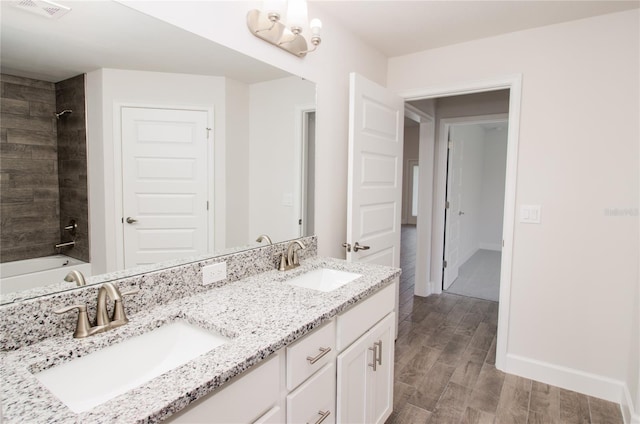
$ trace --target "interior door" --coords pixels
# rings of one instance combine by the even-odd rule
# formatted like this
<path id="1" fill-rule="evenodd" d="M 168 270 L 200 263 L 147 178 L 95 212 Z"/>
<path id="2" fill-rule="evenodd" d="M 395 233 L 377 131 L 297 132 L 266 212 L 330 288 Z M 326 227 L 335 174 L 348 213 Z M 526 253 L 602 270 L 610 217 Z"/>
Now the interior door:
<path id="1" fill-rule="evenodd" d="M 124 263 L 126 268 L 205 253 L 208 251 L 208 218 L 207 137 L 207 111 L 158 109 L 123 107 L 121 111 L 122 134 L 123 200 L 123 217 Z"/>
<path id="2" fill-rule="evenodd" d="M 347 238 L 345 246 L 347 251 L 347 260 L 368 262 L 391 266 L 399 266 L 401 223 L 404 100 L 386 89 L 354 73 L 350 73 L 349 157 L 348 186 Z"/>
<path id="3" fill-rule="evenodd" d="M 462 210 L 462 198 L 464 147 L 464 142 L 460 139 L 456 139 L 452 126 L 449 131 L 448 148 L 447 191 L 447 207 L 445 213 L 445 263 L 443 275 L 443 290 L 448 289 L 458 276 L 460 261 L 461 218 L 464 213 Z"/>

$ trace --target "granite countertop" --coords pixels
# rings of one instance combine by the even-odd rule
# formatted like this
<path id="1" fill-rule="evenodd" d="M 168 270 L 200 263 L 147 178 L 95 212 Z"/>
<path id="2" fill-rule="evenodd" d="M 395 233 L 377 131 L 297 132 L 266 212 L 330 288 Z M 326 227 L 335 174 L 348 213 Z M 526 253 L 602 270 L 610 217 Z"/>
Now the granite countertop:
<path id="1" fill-rule="evenodd" d="M 106 423 L 147 423 L 158 422 L 215 389 L 272 354 L 388 284 L 401 273 L 399 269 L 368 264 L 350 263 L 338 259 L 313 258 L 303 261 L 299 268 L 284 272 L 274 270 L 253 276 L 129 316 L 130 321 L 127 325 L 83 339 L 73 339 L 72 334 L 47 339 L 41 342 L 15 351 L 2 353 L 0 369 L 2 416 L 4 423 L 74 423 L 79 422 Z M 180 319 L 217 332 L 231 339 L 227 344 L 223 345 L 128 392 L 83 413 L 75 414 L 36 380 L 34 373 L 68 361 Z M 323 292 L 292 286 L 283 282 L 310 270 L 323 267 L 359 273 L 363 276 L 331 292 Z M 89 377 L 77 384 L 100 384 Z"/>

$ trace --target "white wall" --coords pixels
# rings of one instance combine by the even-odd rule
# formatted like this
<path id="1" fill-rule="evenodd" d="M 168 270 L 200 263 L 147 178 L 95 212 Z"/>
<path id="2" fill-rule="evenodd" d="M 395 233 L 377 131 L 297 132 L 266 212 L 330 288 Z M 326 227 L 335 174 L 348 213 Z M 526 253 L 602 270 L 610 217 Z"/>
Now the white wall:
<path id="1" fill-rule="evenodd" d="M 638 208 L 639 72 L 639 10 L 634 10 L 513 33 L 389 59 L 388 87 L 398 91 L 471 82 L 521 73 L 523 82 L 521 107 L 516 204 L 542 204 L 542 223 L 538 225 L 515 224 L 509 331 L 507 343 L 507 368 L 543 381 L 553 380 L 593 394 L 620 401 L 626 388 L 631 391 L 629 398 L 637 400 L 637 356 L 630 357 L 632 338 L 628 336 L 638 329 L 635 294 L 638 283 L 638 214 L 618 215 L 606 214 L 609 209 Z"/>
<path id="2" fill-rule="evenodd" d="M 151 2 L 120 1 L 128 6 L 285 70 L 293 74 L 301 76 L 317 84 L 316 147 L 316 162 L 321 165 L 316 168 L 315 215 L 315 229 L 318 236 L 318 253 L 323 256 L 344 257 L 345 252 L 341 246 L 346 236 L 348 113 L 349 73 L 353 71 L 381 84 L 385 83 L 387 71 L 387 59 L 380 53 L 356 38 L 333 17 L 316 12 L 312 1 L 309 5 L 309 17 L 319 17 L 323 23 L 322 43 L 316 51 L 301 59 L 294 56 L 253 36 L 245 26 L 247 10 L 260 6 L 260 2 L 228 1 L 194 2 L 175 1 Z"/>
<path id="3" fill-rule="evenodd" d="M 225 152 L 224 148 L 225 132 L 225 78 L 191 75 L 109 69 L 101 69 L 87 74 L 87 119 L 89 206 L 92 271 L 96 274 L 114 271 L 123 267 L 117 254 L 121 245 L 117 240 L 121 235 L 121 198 L 116 197 L 116 186 L 121 170 L 120 158 L 116 156 L 118 149 L 119 135 L 115 132 L 119 126 L 119 112 L 114 105 L 123 104 L 143 106 L 191 107 L 214 108 L 214 138 L 215 142 L 214 157 L 215 223 L 214 230 L 216 247 L 225 245 Z"/>
<path id="4" fill-rule="evenodd" d="M 249 180 L 250 166 L 248 158 L 249 152 L 249 129 L 250 115 L 249 110 L 250 92 L 249 85 L 226 78 L 226 125 L 225 129 L 226 139 L 225 143 L 226 153 L 226 181 L 228 186 L 226 201 L 226 248 L 250 244 L 251 240 L 248 225 L 250 213 L 249 192 Z"/>
<path id="5" fill-rule="evenodd" d="M 250 213 L 248 224 L 250 238 L 254 239 L 266 231 L 273 240 L 287 240 L 299 237 L 299 213 L 301 179 L 291 177 L 301 174 L 301 113 L 303 108 L 315 108 L 315 85 L 298 77 L 289 77 L 250 85 L 249 164 L 250 193 L 249 197 Z"/>
<path id="6" fill-rule="evenodd" d="M 507 143 L 507 133 L 506 128 L 502 130 L 492 128 L 485 130 L 483 144 L 483 167 L 480 212 L 479 249 L 501 250 L 504 208 L 504 198 L 506 167 Z"/>

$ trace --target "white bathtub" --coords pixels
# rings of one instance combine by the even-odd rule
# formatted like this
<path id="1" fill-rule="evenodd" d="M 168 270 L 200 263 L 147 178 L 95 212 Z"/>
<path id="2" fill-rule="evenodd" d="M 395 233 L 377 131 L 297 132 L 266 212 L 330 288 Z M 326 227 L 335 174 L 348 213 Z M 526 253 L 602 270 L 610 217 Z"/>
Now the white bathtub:
<path id="1" fill-rule="evenodd" d="M 67 274 L 71 271 L 75 269 L 81 272 L 88 278 L 91 274 L 91 264 L 63 255 L 54 255 L 46 257 L 23 260 L 3 263 L 0 263 L 0 294 L 13 293 L 62 282 Z"/>

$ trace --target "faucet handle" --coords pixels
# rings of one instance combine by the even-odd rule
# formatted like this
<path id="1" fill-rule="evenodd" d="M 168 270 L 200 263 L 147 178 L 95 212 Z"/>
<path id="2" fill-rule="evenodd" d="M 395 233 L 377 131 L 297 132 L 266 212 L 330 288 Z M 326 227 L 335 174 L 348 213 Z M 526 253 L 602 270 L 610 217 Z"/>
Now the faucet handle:
<path id="1" fill-rule="evenodd" d="M 127 317 L 124 309 L 123 300 L 121 299 L 116 299 L 114 303 L 114 309 L 113 316 L 111 322 L 111 326 L 117 326 L 125 324 L 129 321 Z M 119 293 L 122 297 L 139 293 L 139 289 L 134 289 Z"/>
<path id="2" fill-rule="evenodd" d="M 74 338 L 82 338 L 86 337 L 91 334 L 91 326 L 89 322 L 86 305 L 82 304 L 77 304 L 59 309 L 54 311 L 54 313 L 59 314 L 63 314 L 71 311 L 78 308 L 78 317 L 77 321 L 76 328 L 73 335 Z"/>

